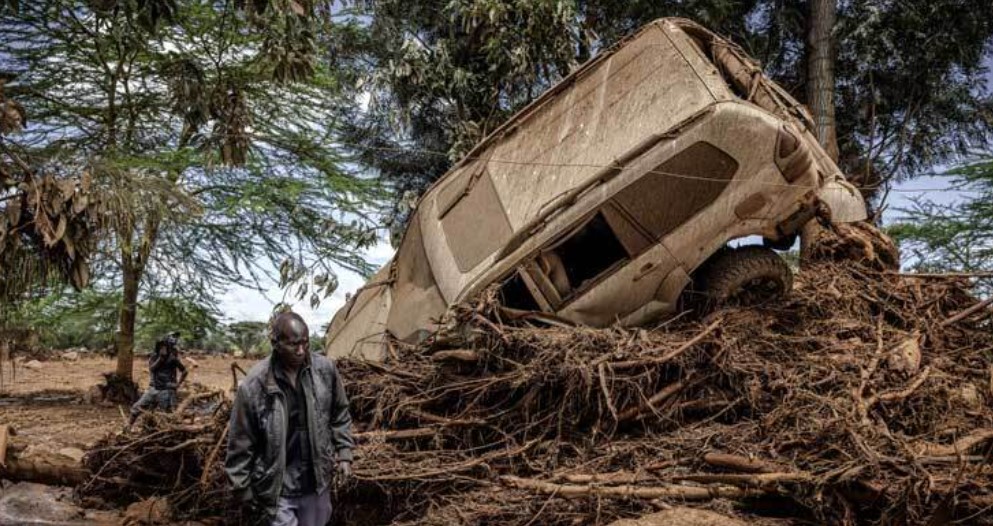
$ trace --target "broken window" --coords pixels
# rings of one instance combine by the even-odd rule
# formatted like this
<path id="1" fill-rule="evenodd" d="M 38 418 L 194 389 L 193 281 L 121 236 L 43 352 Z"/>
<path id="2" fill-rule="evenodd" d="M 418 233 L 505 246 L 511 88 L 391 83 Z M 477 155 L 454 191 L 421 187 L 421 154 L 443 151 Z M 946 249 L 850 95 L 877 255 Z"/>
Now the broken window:
<path id="1" fill-rule="evenodd" d="M 500 292 L 503 305 L 513 308 L 554 312 L 578 292 L 586 289 L 593 282 L 649 246 L 649 238 L 619 209 L 612 203 L 607 203 L 601 210 L 563 239 L 522 264 L 513 275 L 504 282 Z"/>
<path id="2" fill-rule="evenodd" d="M 512 276 L 504 282 L 500 289 L 500 301 L 503 306 L 514 309 L 533 311 L 540 310 L 539 305 L 532 294 L 524 280 L 520 272 L 515 272 Z"/>
<path id="3" fill-rule="evenodd" d="M 629 255 L 608 223 L 602 212 L 597 212 L 590 220 L 550 251 L 551 255 L 544 257 L 550 268 L 545 272 L 554 282 L 559 281 L 555 289 L 567 287 L 567 292 L 584 288 L 589 280 L 593 280 L 618 263 L 629 258 Z"/>

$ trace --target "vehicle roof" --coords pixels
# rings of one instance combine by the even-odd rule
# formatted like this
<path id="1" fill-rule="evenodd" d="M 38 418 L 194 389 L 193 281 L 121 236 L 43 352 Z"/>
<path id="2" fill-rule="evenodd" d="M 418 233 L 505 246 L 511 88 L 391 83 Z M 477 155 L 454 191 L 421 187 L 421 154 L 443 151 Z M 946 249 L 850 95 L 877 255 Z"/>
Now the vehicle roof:
<path id="1" fill-rule="evenodd" d="M 660 27 L 668 23 L 680 28 L 689 28 L 718 38 L 722 38 L 703 26 L 689 19 L 677 17 L 663 17 L 651 21 L 599 53 L 563 78 L 496 128 L 481 140 L 454 165 L 450 169 L 444 176 L 434 183 L 432 187 L 440 184 L 445 177 L 477 157 L 501 137 L 519 127 L 535 114 L 536 110 L 553 100 L 560 94 L 588 74 L 599 64 L 615 55 L 620 49 L 646 32 Z"/>

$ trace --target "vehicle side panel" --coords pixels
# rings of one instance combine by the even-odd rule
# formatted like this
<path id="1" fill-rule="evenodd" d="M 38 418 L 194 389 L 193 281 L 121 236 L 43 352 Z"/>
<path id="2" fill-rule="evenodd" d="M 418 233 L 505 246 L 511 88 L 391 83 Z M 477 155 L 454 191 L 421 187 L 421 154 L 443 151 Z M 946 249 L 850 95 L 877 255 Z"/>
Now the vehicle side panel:
<path id="1" fill-rule="evenodd" d="M 478 159 L 465 163 L 459 170 L 479 170 L 482 162 L 504 207 L 512 231 L 516 233 L 541 213 L 546 205 L 566 191 L 582 184 L 652 135 L 669 129 L 715 101 L 712 93 L 658 24 L 653 25 L 605 60 L 601 61 L 558 98 L 538 107 L 516 130 L 477 153 Z M 449 238 L 436 219 L 449 206 L 453 192 L 448 187 L 460 188 L 459 183 L 447 182 L 426 194 L 419 211 L 428 256 L 444 297 L 450 301 L 493 264 L 493 257 L 488 257 L 467 272 L 461 271 L 449 245 L 457 240 Z"/>

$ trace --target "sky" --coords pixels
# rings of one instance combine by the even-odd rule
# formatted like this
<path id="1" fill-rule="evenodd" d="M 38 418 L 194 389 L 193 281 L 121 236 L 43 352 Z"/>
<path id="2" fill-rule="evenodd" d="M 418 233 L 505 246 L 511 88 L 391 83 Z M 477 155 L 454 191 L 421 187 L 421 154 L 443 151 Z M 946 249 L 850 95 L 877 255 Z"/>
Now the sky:
<path id="1" fill-rule="evenodd" d="M 232 287 L 219 297 L 219 309 L 228 321 L 267 321 L 276 303 L 284 302 L 304 318 L 312 332 L 323 333 L 323 326 L 330 322 L 332 315 L 345 303 L 345 294 L 353 292 L 364 284 L 365 280 L 355 272 L 338 269 L 339 287 L 332 295 L 324 299 L 316 309 L 311 309 L 308 296 L 299 301 L 291 294 L 282 290 L 274 280 L 268 280 L 268 287 L 262 292 L 249 287 Z M 378 244 L 365 251 L 364 255 L 367 261 L 373 264 L 378 268 L 385 264 L 395 251 L 383 237 Z"/>

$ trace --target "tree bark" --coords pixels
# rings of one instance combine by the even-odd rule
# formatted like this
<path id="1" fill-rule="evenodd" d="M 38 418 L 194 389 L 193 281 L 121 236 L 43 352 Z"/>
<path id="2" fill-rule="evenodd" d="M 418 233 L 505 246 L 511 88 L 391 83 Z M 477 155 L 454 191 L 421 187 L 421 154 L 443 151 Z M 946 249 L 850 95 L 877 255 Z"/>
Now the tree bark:
<path id="1" fill-rule="evenodd" d="M 129 380 L 133 380 L 134 333 L 135 328 L 139 275 L 132 262 L 126 259 L 123 263 L 123 295 L 119 315 L 118 331 L 116 341 L 116 353 L 117 357 L 116 374 Z"/>
<path id="2" fill-rule="evenodd" d="M 123 277 L 123 294 L 120 312 L 116 345 L 117 359 L 116 374 L 133 381 L 133 365 L 134 341 L 139 285 L 152 251 L 156 242 L 160 221 L 157 217 L 149 217 L 145 219 L 141 236 L 136 255 L 130 242 L 134 231 L 130 228 L 124 228 L 126 236 L 122 235 L 122 239 L 130 240 L 121 247 L 121 265 Z"/>
<path id="3" fill-rule="evenodd" d="M 836 0 L 810 0 L 807 41 L 807 79 L 806 88 L 808 105 L 812 113 L 815 124 L 815 136 L 833 160 L 837 161 L 839 154 L 836 131 L 834 93 L 834 64 L 835 60 L 832 31 L 836 18 Z"/>

